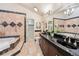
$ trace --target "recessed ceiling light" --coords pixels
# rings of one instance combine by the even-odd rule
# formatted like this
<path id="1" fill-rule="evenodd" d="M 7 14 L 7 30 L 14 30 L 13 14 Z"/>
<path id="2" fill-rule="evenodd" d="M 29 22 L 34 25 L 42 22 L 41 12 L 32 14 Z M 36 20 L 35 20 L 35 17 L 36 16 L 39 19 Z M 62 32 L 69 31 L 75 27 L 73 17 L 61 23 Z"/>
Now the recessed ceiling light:
<path id="1" fill-rule="evenodd" d="M 38 9 L 35 7 L 34 8 L 34 9 L 37 13 Z"/>

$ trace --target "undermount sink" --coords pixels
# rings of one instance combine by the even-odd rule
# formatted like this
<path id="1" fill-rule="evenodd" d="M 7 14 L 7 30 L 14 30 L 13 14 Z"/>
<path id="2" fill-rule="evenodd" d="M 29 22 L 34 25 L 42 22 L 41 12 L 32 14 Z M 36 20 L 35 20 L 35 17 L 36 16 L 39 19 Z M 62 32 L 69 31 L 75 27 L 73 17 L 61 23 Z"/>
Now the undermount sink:
<path id="1" fill-rule="evenodd" d="M 77 49 L 78 47 L 71 44 L 68 44 L 68 43 L 61 40 L 57 40 L 58 43 L 68 48 L 73 49 Z"/>
<path id="2" fill-rule="evenodd" d="M 69 37 L 64 35 L 56 34 L 54 34 L 54 38 L 56 38 L 58 43 L 65 47 L 72 49 L 78 49 L 79 48 L 79 44 L 78 44 L 76 39 L 74 38 Z"/>

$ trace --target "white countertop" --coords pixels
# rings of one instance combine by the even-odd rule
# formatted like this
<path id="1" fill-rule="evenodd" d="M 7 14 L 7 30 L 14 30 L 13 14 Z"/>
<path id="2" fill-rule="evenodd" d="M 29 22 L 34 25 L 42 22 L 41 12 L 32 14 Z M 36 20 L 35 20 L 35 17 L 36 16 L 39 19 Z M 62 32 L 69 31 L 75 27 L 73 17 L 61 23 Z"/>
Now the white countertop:
<path id="1" fill-rule="evenodd" d="M 15 42 L 20 38 L 18 37 L 11 37 L 13 38 L 9 37 L 11 38 L 0 38 L 0 51 L 2 51 L 8 48 L 10 48 L 10 44 L 14 43 Z"/>

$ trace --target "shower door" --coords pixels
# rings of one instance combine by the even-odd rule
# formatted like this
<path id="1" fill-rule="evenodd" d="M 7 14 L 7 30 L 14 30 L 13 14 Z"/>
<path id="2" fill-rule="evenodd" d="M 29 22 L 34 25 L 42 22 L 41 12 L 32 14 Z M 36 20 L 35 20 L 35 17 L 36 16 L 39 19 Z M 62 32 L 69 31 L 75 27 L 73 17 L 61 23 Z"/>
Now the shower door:
<path id="1" fill-rule="evenodd" d="M 34 39 L 34 19 L 28 19 L 27 22 L 27 39 Z"/>

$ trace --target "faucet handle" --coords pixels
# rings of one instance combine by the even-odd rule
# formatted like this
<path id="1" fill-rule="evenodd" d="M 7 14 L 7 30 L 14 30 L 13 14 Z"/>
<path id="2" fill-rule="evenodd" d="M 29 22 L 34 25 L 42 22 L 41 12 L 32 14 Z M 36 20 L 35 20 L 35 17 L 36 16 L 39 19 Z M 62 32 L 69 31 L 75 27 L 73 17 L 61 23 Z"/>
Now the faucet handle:
<path id="1" fill-rule="evenodd" d="M 69 40 L 68 43 L 71 43 L 71 40 L 69 36 Z"/>
<path id="2" fill-rule="evenodd" d="M 66 38 L 64 38 L 64 42 L 66 42 Z"/>
<path id="3" fill-rule="evenodd" d="M 64 39 L 64 42 L 66 42 L 67 37 L 68 39 L 67 35 Z"/>
<path id="4" fill-rule="evenodd" d="M 74 46 L 77 46 L 77 43 L 75 39 Z"/>

